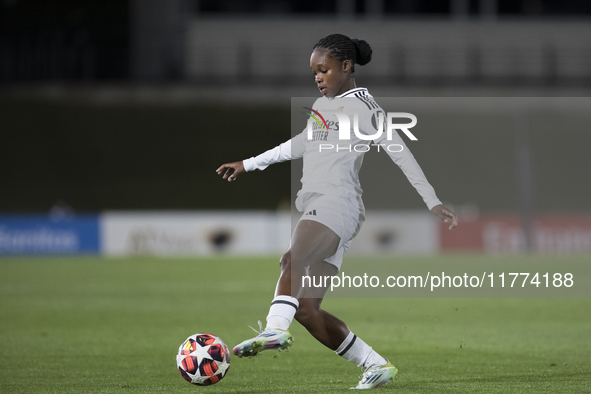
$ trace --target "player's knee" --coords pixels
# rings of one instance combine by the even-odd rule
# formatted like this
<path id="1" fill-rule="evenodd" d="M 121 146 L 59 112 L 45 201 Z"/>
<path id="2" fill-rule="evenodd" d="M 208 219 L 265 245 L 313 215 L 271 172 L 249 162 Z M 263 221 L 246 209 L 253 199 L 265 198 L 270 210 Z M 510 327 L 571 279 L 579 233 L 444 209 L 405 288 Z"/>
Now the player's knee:
<path id="1" fill-rule="evenodd" d="M 289 250 L 289 263 L 292 268 L 299 270 L 305 269 L 309 266 L 309 262 L 317 260 L 311 251 L 302 251 L 301 249 Z"/>
<path id="2" fill-rule="evenodd" d="M 280 259 L 280 263 L 281 271 L 284 272 L 290 269 L 291 267 L 291 251 L 287 251 Z"/>

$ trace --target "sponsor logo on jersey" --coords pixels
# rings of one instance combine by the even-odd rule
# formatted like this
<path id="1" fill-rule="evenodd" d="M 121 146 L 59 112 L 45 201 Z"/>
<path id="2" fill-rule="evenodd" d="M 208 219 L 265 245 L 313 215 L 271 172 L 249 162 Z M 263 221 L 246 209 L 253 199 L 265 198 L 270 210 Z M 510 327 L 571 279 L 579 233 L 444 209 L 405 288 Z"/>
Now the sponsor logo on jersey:
<path id="1" fill-rule="evenodd" d="M 312 109 L 312 108 L 307 107 L 303 107 L 303 108 L 308 110 L 314 113 L 315 114 L 303 112 L 308 115 L 316 121 L 320 129 L 322 129 L 322 125 L 319 119 L 317 118 L 319 117 L 322 121 L 326 128 L 326 132 L 327 131 L 329 130 L 328 125 L 326 121 L 322 115 L 317 111 Z M 317 117 L 315 115 L 319 116 Z"/>

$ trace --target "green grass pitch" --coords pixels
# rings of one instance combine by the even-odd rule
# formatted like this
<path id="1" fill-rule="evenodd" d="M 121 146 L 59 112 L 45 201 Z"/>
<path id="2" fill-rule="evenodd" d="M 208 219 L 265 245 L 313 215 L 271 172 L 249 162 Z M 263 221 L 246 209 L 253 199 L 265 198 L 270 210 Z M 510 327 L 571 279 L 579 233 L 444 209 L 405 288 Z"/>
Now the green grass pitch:
<path id="1" fill-rule="evenodd" d="M 253 359 L 232 358 L 229 373 L 220 383 L 209 387 L 192 386 L 183 380 L 176 369 L 175 355 L 179 345 L 189 335 L 199 332 L 209 332 L 220 336 L 230 347 L 254 334 L 248 326 L 265 319 L 278 273 L 278 258 L 232 258 L 190 259 L 58 257 L 52 258 L 0 258 L 0 393 L 322 393 L 343 392 L 357 383 L 360 370 L 318 343 L 296 322 L 290 329 L 296 340 L 290 352 L 266 352 Z M 326 299 L 323 308 L 342 318 L 352 330 L 400 368 L 399 378 L 380 391 L 404 393 L 591 393 L 591 299 Z"/>

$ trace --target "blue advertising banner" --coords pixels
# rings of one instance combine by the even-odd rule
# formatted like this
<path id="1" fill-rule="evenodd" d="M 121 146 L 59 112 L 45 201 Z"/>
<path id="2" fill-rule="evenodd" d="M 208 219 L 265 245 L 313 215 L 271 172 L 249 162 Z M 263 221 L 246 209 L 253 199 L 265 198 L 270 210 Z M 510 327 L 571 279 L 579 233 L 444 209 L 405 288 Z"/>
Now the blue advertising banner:
<path id="1" fill-rule="evenodd" d="M 0 215 L 0 255 L 31 254 L 94 254 L 100 252 L 99 231 L 99 216 L 87 214 L 58 219 L 52 218 L 47 215 Z"/>

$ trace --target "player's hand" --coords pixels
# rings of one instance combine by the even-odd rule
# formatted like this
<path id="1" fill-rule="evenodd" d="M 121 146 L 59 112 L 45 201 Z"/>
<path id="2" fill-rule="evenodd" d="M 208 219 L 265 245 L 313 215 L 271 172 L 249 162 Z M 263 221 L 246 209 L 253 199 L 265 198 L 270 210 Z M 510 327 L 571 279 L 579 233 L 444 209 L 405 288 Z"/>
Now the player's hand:
<path id="1" fill-rule="evenodd" d="M 220 166 L 216 171 L 220 175 L 222 175 L 223 179 L 227 179 L 230 182 L 235 181 L 240 174 L 245 172 L 244 165 L 242 161 L 238 161 L 240 162 L 227 163 Z"/>
<path id="2" fill-rule="evenodd" d="M 448 230 L 453 230 L 458 224 L 458 219 L 455 213 L 450 210 L 444 206 L 440 204 L 432 208 L 431 211 L 438 217 L 446 223 L 451 223 Z"/>

